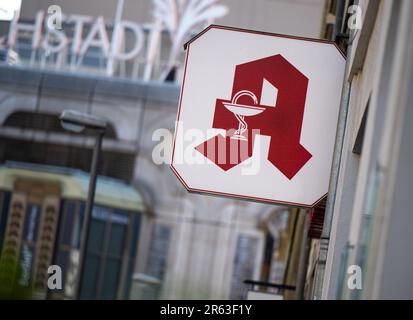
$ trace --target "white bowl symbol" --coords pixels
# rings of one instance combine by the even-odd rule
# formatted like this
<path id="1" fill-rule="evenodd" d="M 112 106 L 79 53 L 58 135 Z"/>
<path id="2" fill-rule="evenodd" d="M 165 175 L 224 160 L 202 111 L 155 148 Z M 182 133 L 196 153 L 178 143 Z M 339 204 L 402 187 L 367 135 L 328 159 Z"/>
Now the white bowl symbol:
<path id="1" fill-rule="evenodd" d="M 234 95 L 231 102 L 223 102 L 224 106 L 233 113 L 239 122 L 239 126 L 238 128 L 231 137 L 232 139 L 241 140 L 247 141 L 248 139 L 244 134 L 247 130 L 248 126 L 245 120 L 245 117 L 257 115 L 261 113 L 266 109 L 263 107 L 257 106 L 258 100 L 254 93 L 247 90 L 241 90 Z M 240 97 L 246 95 L 250 96 L 254 100 L 254 105 L 250 105 L 238 104 L 237 102 Z"/>

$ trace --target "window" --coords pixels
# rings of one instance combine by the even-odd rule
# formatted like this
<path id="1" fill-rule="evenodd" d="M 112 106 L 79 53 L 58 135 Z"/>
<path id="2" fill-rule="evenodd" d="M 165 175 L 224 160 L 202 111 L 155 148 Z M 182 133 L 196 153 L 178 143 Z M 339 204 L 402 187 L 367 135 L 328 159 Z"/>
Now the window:
<path id="1" fill-rule="evenodd" d="M 362 117 L 361 123 L 357 132 L 357 134 L 353 148 L 353 153 L 360 155 L 361 155 L 362 151 L 364 138 L 365 134 L 366 125 L 368 114 L 369 107 L 370 101 L 370 97 Z"/>
<path id="2" fill-rule="evenodd" d="M 8 211 L 10 202 L 11 194 L 10 192 L 1 192 L 0 190 L 0 248 L 4 247 L 3 246 L 2 244 L 5 231 L 6 230 L 7 220 Z"/>
<path id="3" fill-rule="evenodd" d="M 96 296 L 98 277 L 100 265 L 100 257 L 97 255 L 89 253 L 86 258 L 83 273 L 83 279 L 80 297 L 83 299 L 92 299 L 97 298 Z"/>
<path id="4" fill-rule="evenodd" d="M 21 135 L 21 131 L 16 131 L 13 138 L 0 138 L 0 162 L 14 161 L 45 164 L 79 169 L 84 171 L 89 172 L 92 153 L 91 149 L 80 144 L 70 146 L 64 145 L 50 137 L 33 142 L 32 135 L 36 132 L 56 133 L 72 136 L 77 134 L 70 134 L 62 128 L 57 114 L 53 114 L 27 111 L 16 111 L 7 116 L 2 127 L 14 129 L 23 129 L 27 130 L 26 135 Z M 117 178 L 126 181 L 130 181 L 135 163 L 135 153 L 126 151 L 117 151 L 103 150 L 99 171 L 101 175 Z M 109 123 L 104 135 L 105 139 L 117 140 L 117 135 L 114 126 Z M 80 136 L 94 136 L 94 133 L 86 130 Z"/>
<path id="5" fill-rule="evenodd" d="M 88 247 L 85 265 L 86 265 L 82 284 L 81 297 L 88 299 L 116 299 L 118 294 L 118 290 L 120 283 L 121 269 L 126 243 L 128 228 L 130 217 L 129 213 L 119 212 L 109 208 L 99 206 L 95 206 L 93 209 L 89 235 Z"/>
<path id="6" fill-rule="evenodd" d="M 164 278 L 167 267 L 169 250 L 172 234 L 172 229 L 169 225 L 157 222 L 153 225 L 150 245 L 148 253 L 148 260 L 146 266 L 146 274 L 160 281 L 161 283 Z M 140 299 L 155 299 L 159 298 L 161 288 L 159 284 L 151 284 L 141 283 L 138 290 Z"/>
<path id="7" fill-rule="evenodd" d="M 238 236 L 234 260 L 234 266 L 231 281 L 230 299 L 245 299 L 246 293 L 246 287 L 243 282 L 245 280 L 254 278 L 254 273 L 256 266 L 256 257 L 257 257 L 259 241 L 258 238 L 242 234 Z"/>
<path id="8" fill-rule="evenodd" d="M 171 237 L 171 228 L 167 225 L 156 223 L 153 227 L 152 239 L 150 247 L 147 268 L 147 274 L 156 278 L 162 280 L 164 276 L 167 264 L 167 260 L 169 248 Z"/>

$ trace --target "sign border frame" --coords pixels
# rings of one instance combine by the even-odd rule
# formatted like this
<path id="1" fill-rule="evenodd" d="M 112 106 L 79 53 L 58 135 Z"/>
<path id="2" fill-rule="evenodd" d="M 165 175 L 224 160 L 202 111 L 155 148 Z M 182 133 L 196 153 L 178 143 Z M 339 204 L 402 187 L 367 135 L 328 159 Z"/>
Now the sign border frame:
<path id="1" fill-rule="evenodd" d="M 309 209 L 313 208 L 325 198 L 328 196 L 328 191 L 311 205 L 301 203 L 289 202 L 278 200 L 248 196 L 234 194 L 216 191 L 193 188 L 189 187 L 185 180 L 180 175 L 174 166 L 173 162 L 175 151 L 175 144 L 182 103 L 182 97 L 183 97 L 188 60 L 190 48 L 190 44 L 195 41 L 211 29 L 217 29 L 256 34 L 282 38 L 286 38 L 327 44 L 334 46 L 344 59 L 346 61 L 347 57 L 335 41 L 313 38 L 279 34 L 275 33 L 252 30 L 241 28 L 221 25 L 211 24 L 188 41 L 183 46 L 186 52 L 183 78 L 181 87 L 178 110 L 175 124 L 175 128 L 173 140 L 171 160 L 169 167 L 185 188 L 189 193 L 198 194 L 202 194 L 212 196 L 216 196 L 241 200 L 278 205 L 304 208 Z"/>

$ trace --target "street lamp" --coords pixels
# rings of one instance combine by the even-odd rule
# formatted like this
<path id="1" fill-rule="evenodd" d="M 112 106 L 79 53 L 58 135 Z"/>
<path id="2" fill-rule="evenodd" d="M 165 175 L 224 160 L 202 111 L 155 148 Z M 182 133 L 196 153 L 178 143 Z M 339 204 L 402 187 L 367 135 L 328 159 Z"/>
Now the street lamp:
<path id="1" fill-rule="evenodd" d="M 91 219 L 95 193 L 99 157 L 103 138 L 107 125 L 107 120 L 91 115 L 72 110 L 64 110 L 59 117 L 63 128 L 69 131 L 79 133 L 87 129 L 93 130 L 96 134 L 96 139 L 92 157 L 88 192 L 83 223 L 79 253 L 79 257 L 77 279 L 75 298 L 80 299 L 80 292 L 83 276 L 83 271 L 85 262 L 86 252 L 88 244 L 88 232 Z"/>

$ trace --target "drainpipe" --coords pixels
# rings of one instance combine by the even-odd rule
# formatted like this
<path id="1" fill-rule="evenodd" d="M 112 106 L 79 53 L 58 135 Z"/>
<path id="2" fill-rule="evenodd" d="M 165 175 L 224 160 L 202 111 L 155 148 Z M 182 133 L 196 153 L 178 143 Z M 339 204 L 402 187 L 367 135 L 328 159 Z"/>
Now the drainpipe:
<path id="1" fill-rule="evenodd" d="M 351 84 L 347 78 L 349 63 L 346 64 L 345 77 L 342 92 L 336 136 L 329 186 L 328 195 L 325 212 L 323 229 L 320 241 L 320 247 L 316 266 L 314 283 L 313 300 L 325 299 L 325 292 L 323 295 L 323 283 L 325 279 L 325 267 L 327 258 L 333 215 L 334 206 L 336 198 L 341 160 L 342 158 L 343 145 L 348 112 Z M 345 0 L 342 0 L 337 3 L 335 32 L 334 39 L 338 41 L 343 38 L 342 29 L 343 20 L 345 13 Z M 350 56 L 350 45 L 347 49 L 347 56 Z"/>

